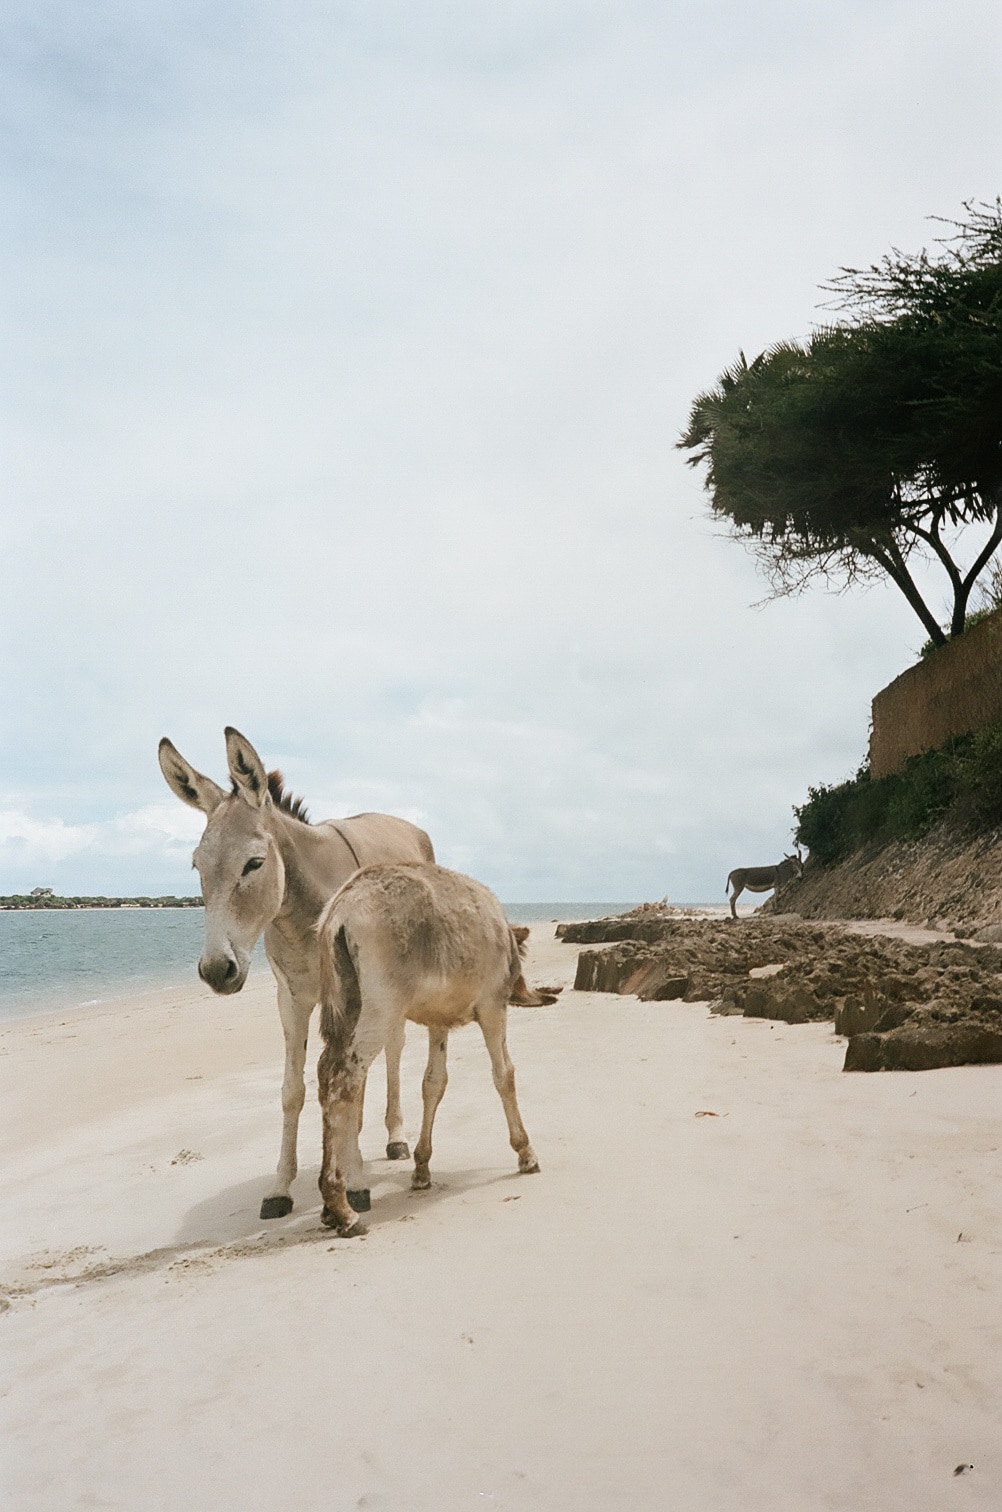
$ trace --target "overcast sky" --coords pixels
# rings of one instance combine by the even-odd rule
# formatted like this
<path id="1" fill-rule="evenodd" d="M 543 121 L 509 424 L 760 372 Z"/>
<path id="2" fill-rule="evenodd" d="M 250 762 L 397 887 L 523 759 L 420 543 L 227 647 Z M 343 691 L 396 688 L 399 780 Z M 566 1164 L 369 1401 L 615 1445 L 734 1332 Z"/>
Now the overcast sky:
<path id="1" fill-rule="evenodd" d="M 849 776 L 864 757 L 871 696 L 913 660 L 924 632 L 893 588 L 769 604 L 748 553 L 710 523 L 700 482 L 674 446 L 693 398 L 732 361 L 825 320 L 819 286 L 839 268 L 931 243 L 939 216 L 1000 190 L 1002 11 L 996 0 L 705 0 L 451 0 L 6 0 L 0 20 L 3 444 L 0 786 L 0 893 L 44 884 L 65 892 L 196 891 L 189 855 L 201 825 L 164 787 L 155 746 L 166 733 L 198 768 L 224 779 L 223 725 L 236 724 L 322 818 L 377 807 L 420 820 L 444 860 L 515 900 L 720 900 L 729 868 L 779 859 L 808 786 Z"/>

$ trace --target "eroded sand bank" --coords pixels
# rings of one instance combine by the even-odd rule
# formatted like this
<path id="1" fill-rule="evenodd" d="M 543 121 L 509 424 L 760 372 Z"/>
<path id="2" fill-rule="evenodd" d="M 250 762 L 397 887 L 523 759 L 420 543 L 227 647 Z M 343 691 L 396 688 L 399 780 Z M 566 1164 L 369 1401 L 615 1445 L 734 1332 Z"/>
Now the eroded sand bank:
<path id="1" fill-rule="evenodd" d="M 19 1509 L 381 1509 L 392 1512 L 446 1512 L 466 1508 L 812 1512 L 815 1508 L 914 1512 L 1002 1505 L 1002 1332 L 997 1301 L 1002 1289 L 1002 1067 L 966 1067 L 914 1075 L 845 1076 L 831 1027 L 710 1017 L 704 1007 L 565 992 L 555 1008 L 511 1011 L 509 1036 L 523 1112 L 543 1174 L 518 1178 L 477 1030 L 452 1036 L 449 1087 L 438 1118 L 431 1193 L 409 1193 L 409 1168 L 382 1161 L 381 1073 L 373 1074 L 362 1147 L 373 1163 L 369 1237 L 338 1241 L 318 1226 L 318 1120 L 311 1077 L 293 1216 L 263 1225 L 256 1213 L 277 1153 L 281 1039 L 270 980 L 262 976 L 237 999 L 217 1000 L 197 984 L 102 1009 L 7 1025 L 0 1034 L 3 1224 L 0 1246 L 4 1391 L 0 1411 L 3 1503 Z M 533 928 L 529 981 L 572 981 L 577 952 Z M 412 1142 L 419 1117 L 423 1035 L 410 1030 L 404 1068 L 405 1110 Z"/>

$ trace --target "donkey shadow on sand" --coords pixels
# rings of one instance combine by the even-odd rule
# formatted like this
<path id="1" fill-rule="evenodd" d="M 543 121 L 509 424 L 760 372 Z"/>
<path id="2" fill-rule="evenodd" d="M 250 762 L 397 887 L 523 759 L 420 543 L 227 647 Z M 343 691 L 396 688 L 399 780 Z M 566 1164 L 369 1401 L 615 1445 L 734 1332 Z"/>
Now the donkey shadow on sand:
<path id="1" fill-rule="evenodd" d="M 322 1204 L 318 1201 L 306 1206 L 279 1226 L 263 1225 L 256 1212 L 261 1183 L 252 1179 L 220 1190 L 188 1209 L 171 1240 L 171 1253 L 192 1249 L 240 1247 L 242 1242 L 264 1253 L 273 1249 L 332 1240 L 330 1228 L 321 1224 Z M 482 1167 L 450 1167 L 444 1179 L 419 1192 L 411 1186 L 408 1168 L 376 1161 L 367 1163 L 375 1204 L 366 1221 L 373 1231 L 403 1221 L 419 1218 L 429 1207 L 465 1196 L 468 1192 L 511 1187 L 519 1181 L 516 1170 L 487 1171 Z M 320 1164 L 304 1166 L 299 1172 L 301 1182 L 316 1193 L 320 1174 Z"/>

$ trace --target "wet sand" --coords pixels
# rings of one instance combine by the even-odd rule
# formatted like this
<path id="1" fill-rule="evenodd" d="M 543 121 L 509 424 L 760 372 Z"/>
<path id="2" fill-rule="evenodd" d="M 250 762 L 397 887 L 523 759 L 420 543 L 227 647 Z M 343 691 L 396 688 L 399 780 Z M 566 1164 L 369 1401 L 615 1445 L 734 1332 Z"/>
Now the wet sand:
<path id="1" fill-rule="evenodd" d="M 543 1173 L 519 1178 L 477 1029 L 451 1037 L 449 1087 L 437 1119 L 432 1191 L 411 1194 L 408 1166 L 384 1161 L 380 1069 L 372 1074 L 362 1149 L 371 1161 L 373 1207 L 365 1240 L 338 1240 L 319 1226 L 319 1119 L 310 1078 L 294 1214 L 273 1224 L 256 1217 L 278 1150 L 282 1042 L 270 979 L 261 975 L 236 999 L 216 999 L 198 984 L 83 1011 L 5 1024 L 0 1037 L 3 1316 L 0 1501 L 23 1512 L 70 1508 L 428 1512 L 488 1507 L 524 1512 L 815 1512 L 918 1512 L 1002 1506 L 1002 1335 L 997 1302 L 1002 1286 L 1002 1067 L 967 1067 L 917 1074 L 842 1075 L 843 1044 L 827 1027 L 711 1017 L 704 1006 L 564 992 L 556 1007 L 511 1011 L 509 1037 L 522 1109 Z M 578 950 L 533 927 L 527 978 L 571 982 Z M 404 1063 L 405 1114 L 412 1144 L 419 1119 L 424 1036 L 411 1028 Z"/>

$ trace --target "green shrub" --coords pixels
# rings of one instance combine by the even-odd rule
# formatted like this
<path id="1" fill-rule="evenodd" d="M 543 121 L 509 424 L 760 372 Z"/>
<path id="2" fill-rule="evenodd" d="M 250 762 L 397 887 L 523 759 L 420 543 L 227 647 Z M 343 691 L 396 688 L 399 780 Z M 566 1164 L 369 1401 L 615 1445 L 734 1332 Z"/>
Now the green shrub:
<path id="1" fill-rule="evenodd" d="M 911 758 L 902 773 L 883 780 L 891 785 L 884 824 L 888 838 L 918 839 L 948 812 L 957 794 L 954 741 L 947 747 Z"/>
<path id="2" fill-rule="evenodd" d="M 1002 723 L 987 726 L 967 738 L 967 744 L 955 752 L 953 757 L 956 786 L 956 792 L 951 815 L 961 827 L 977 831 L 987 830 L 1002 823 Z"/>
<path id="3" fill-rule="evenodd" d="M 797 821 L 794 834 L 797 844 L 808 849 L 812 858 L 826 865 L 837 861 L 855 848 L 853 836 L 856 803 L 858 799 L 857 783 L 846 782 L 836 786 L 809 787 L 807 803 L 793 810 Z"/>
<path id="4" fill-rule="evenodd" d="M 795 841 L 809 849 L 814 860 L 828 866 L 866 845 L 919 839 L 943 818 L 958 828 L 981 831 L 1002 823 L 1002 722 L 948 741 L 941 749 L 911 758 L 901 773 L 874 780 L 865 765 L 851 781 L 809 789 L 807 803 L 795 809 Z"/>

